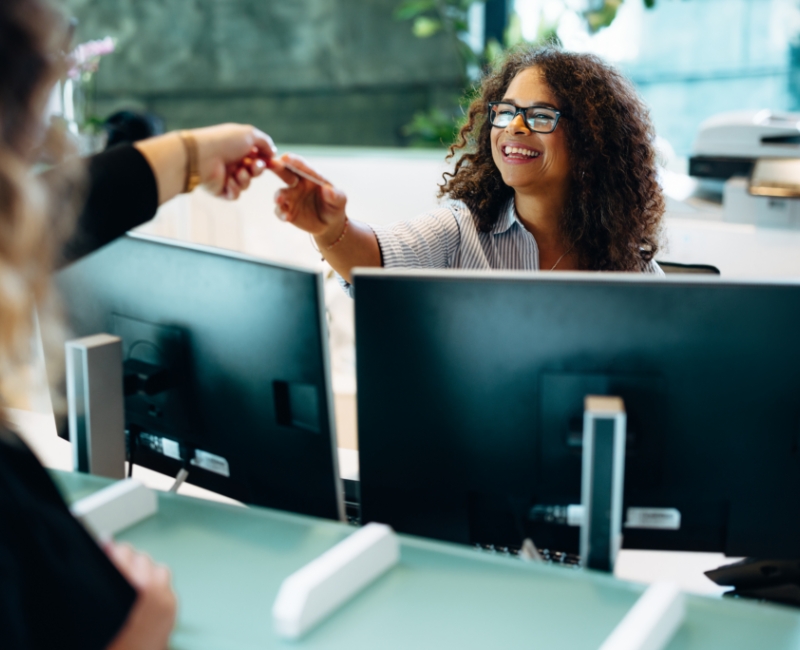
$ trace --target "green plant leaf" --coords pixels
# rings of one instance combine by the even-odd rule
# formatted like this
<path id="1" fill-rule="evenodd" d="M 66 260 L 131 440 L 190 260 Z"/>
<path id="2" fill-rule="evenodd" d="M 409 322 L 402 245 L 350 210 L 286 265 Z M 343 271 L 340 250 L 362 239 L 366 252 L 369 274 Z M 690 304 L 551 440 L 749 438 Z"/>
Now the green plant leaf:
<path id="1" fill-rule="evenodd" d="M 434 10 L 436 7 L 436 0 L 406 0 L 395 10 L 394 17 L 397 20 L 408 20 L 416 17 L 426 12 Z"/>
<path id="2" fill-rule="evenodd" d="M 449 145 L 453 140 L 455 133 L 455 121 L 454 116 L 445 112 L 439 108 L 435 107 L 426 111 L 417 112 L 410 123 L 403 128 L 403 134 L 410 138 L 412 146 L 423 147 L 439 147 Z"/>
<path id="3" fill-rule="evenodd" d="M 490 39 L 487 43 L 485 49 L 485 56 L 487 61 L 491 66 L 495 66 L 503 58 L 505 51 L 500 43 L 495 39 Z"/>
<path id="4" fill-rule="evenodd" d="M 650 9 L 654 8 L 656 4 L 656 0 L 644 0 L 644 4 L 646 8 Z"/>
<path id="5" fill-rule="evenodd" d="M 419 38 L 427 38 L 433 36 L 441 30 L 443 26 L 441 20 L 430 18 L 426 16 L 419 16 L 414 21 L 412 31 L 415 36 Z"/>
<path id="6" fill-rule="evenodd" d="M 477 2 L 486 0 L 450 0 L 450 2 L 458 7 L 463 11 L 467 11 L 471 6 Z"/>
<path id="7" fill-rule="evenodd" d="M 518 14 L 514 11 L 509 18 L 509 22 L 504 36 L 505 46 L 507 48 L 512 48 L 524 42 L 525 40 L 522 33 L 522 26 L 520 18 Z"/>
<path id="8" fill-rule="evenodd" d="M 604 7 L 595 11 L 589 11 L 584 14 L 591 32 L 596 32 L 605 27 L 608 27 L 614 20 L 621 5 L 623 0 L 605 0 Z"/>

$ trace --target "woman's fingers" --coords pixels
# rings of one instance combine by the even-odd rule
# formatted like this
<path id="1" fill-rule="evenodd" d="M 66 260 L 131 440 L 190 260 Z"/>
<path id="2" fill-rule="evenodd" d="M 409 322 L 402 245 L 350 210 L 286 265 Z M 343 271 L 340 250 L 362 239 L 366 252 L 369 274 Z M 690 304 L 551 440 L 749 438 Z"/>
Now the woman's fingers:
<path id="1" fill-rule="evenodd" d="M 235 179 L 241 191 L 245 190 L 249 187 L 251 180 L 251 174 L 249 170 L 243 167 L 237 171 Z"/>
<path id="2" fill-rule="evenodd" d="M 252 178 L 260 176 L 267 167 L 267 164 L 264 159 L 260 158 L 257 150 L 253 149 L 248 156 L 243 158 L 238 168 L 245 170 L 249 175 Z"/>
<path id="3" fill-rule="evenodd" d="M 134 648 L 166 648 L 171 630 L 174 626 L 177 608 L 177 601 L 171 587 L 171 573 L 166 567 L 155 563 L 149 556 L 135 551 L 129 546 L 110 543 L 106 547 L 106 552 L 137 593 L 137 599 L 124 624 L 108 648 L 112 650 L 118 650 Z"/>
<path id="4" fill-rule="evenodd" d="M 266 163 L 262 158 L 258 158 L 252 161 L 249 167 L 249 171 L 252 177 L 256 177 L 261 175 L 265 171 L 267 167 Z"/>
<path id="5" fill-rule="evenodd" d="M 326 185 L 332 185 L 328 180 L 313 169 L 303 157 L 295 154 L 285 153 L 279 158 L 284 165 L 290 165 L 296 169 Z"/>
<path id="6" fill-rule="evenodd" d="M 287 169 L 284 164 L 282 158 L 274 158 L 267 161 L 267 167 L 280 178 L 291 187 L 293 187 L 297 185 L 299 181 L 299 177 Z"/>
<path id="7" fill-rule="evenodd" d="M 133 548 L 128 544 L 118 544 L 110 541 L 105 547 L 106 553 L 123 575 L 127 576 L 134 552 Z"/>
<path id="8" fill-rule="evenodd" d="M 305 181 L 311 185 L 324 184 L 330 185 L 329 181 L 319 174 L 309 165 L 305 159 L 300 156 L 293 154 L 286 153 L 278 158 L 268 161 L 268 167 L 291 187 L 295 186 L 303 181 Z M 301 173 L 295 173 L 296 170 Z"/>
<path id="9" fill-rule="evenodd" d="M 268 160 L 277 156 L 277 150 L 271 137 L 258 129 L 253 129 L 254 145 L 253 149 L 256 151 L 256 155 L 264 160 Z"/>
<path id="10" fill-rule="evenodd" d="M 228 200 L 234 200 L 238 199 L 241 191 L 235 179 L 231 176 L 226 183 L 225 196 Z"/>
<path id="11" fill-rule="evenodd" d="M 119 544 L 112 542 L 104 546 L 107 554 L 117 568 L 132 585 L 139 590 L 145 587 L 156 577 L 160 583 L 169 582 L 170 578 L 169 570 L 163 566 L 155 564 L 147 554 L 138 552 L 128 544 Z"/>
<path id="12" fill-rule="evenodd" d="M 235 200 L 240 196 L 241 192 L 245 190 L 249 187 L 254 174 L 251 170 L 259 170 L 258 175 L 267 165 L 261 160 L 257 161 L 250 157 L 245 157 L 240 162 L 226 166 L 225 173 L 225 179 L 223 184 L 217 195 L 229 200 Z"/>

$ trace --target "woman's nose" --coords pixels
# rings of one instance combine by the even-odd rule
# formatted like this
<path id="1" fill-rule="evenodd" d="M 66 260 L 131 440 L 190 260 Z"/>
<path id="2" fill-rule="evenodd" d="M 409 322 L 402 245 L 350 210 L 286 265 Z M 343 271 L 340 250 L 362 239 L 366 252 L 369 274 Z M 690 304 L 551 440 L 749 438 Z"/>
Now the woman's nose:
<path id="1" fill-rule="evenodd" d="M 524 119 L 521 113 L 518 113 L 511 122 L 506 128 L 507 132 L 514 134 L 527 134 L 531 133 L 531 131 Z"/>

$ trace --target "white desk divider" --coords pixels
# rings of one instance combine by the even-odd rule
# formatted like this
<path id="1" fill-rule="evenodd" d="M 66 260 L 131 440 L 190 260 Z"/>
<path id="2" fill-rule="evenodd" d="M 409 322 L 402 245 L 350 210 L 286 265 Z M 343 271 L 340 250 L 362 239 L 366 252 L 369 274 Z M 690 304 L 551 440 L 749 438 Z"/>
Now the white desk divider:
<path id="1" fill-rule="evenodd" d="M 126 458 L 122 347 L 121 338 L 106 333 L 65 342 L 69 437 L 72 444 L 74 470 L 117 479 L 125 479 L 125 462 Z"/>
<path id="2" fill-rule="evenodd" d="M 97 539 L 101 540 L 110 537 L 156 513 L 158 508 L 156 494 L 136 479 L 125 479 L 78 501 L 72 505 L 71 511 Z"/>
<path id="3" fill-rule="evenodd" d="M 623 401 L 620 397 L 588 395 L 585 399 L 581 486 L 583 513 L 580 535 L 580 554 L 583 567 L 612 573 L 622 541 L 622 526 L 626 432 L 626 415 Z"/>
<path id="4" fill-rule="evenodd" d="M 639 599 L 602 645 L 599 650 L 661 650 L 666 647 L 682 624 L 685 616 L 685 599 L 678 586 L 672 583 L 653 583 Z"/>
<path id="5" fill-rule="evenodd" d="M 362 528 L 285 579 L 282 584 L 272 610 L 274 626 L 278 635 L 287 638 L 298 638 L 380 576 L 399 562 L 399 541 L 393 530 L 385 524 L 370 523 Z"/>

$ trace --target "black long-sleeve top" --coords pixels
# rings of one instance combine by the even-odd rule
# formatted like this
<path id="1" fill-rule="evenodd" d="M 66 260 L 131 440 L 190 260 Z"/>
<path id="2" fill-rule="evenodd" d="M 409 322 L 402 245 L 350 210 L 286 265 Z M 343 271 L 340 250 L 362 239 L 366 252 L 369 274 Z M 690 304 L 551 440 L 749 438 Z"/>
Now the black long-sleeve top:
<path id="1" fill-rule="evenodd" d="M 65 648 L 87 650 L 105 648 L 120 630 L 136 598 L 136 593 L 78 521 L 73 518 L 52 480 L 28 447 L 10 429 L 0 426 L 0 647 L 9 650 L 23 650 Z M 64 248 L 63 261 L 70 261 L 89 253 L 151 218 L 157 209 L 158 197 L 155 177 L 147 162 L 134 147 L 122 146 L 95 156 L 89 162 L 89 183 L 87 200 L 73 236 Z"/>

